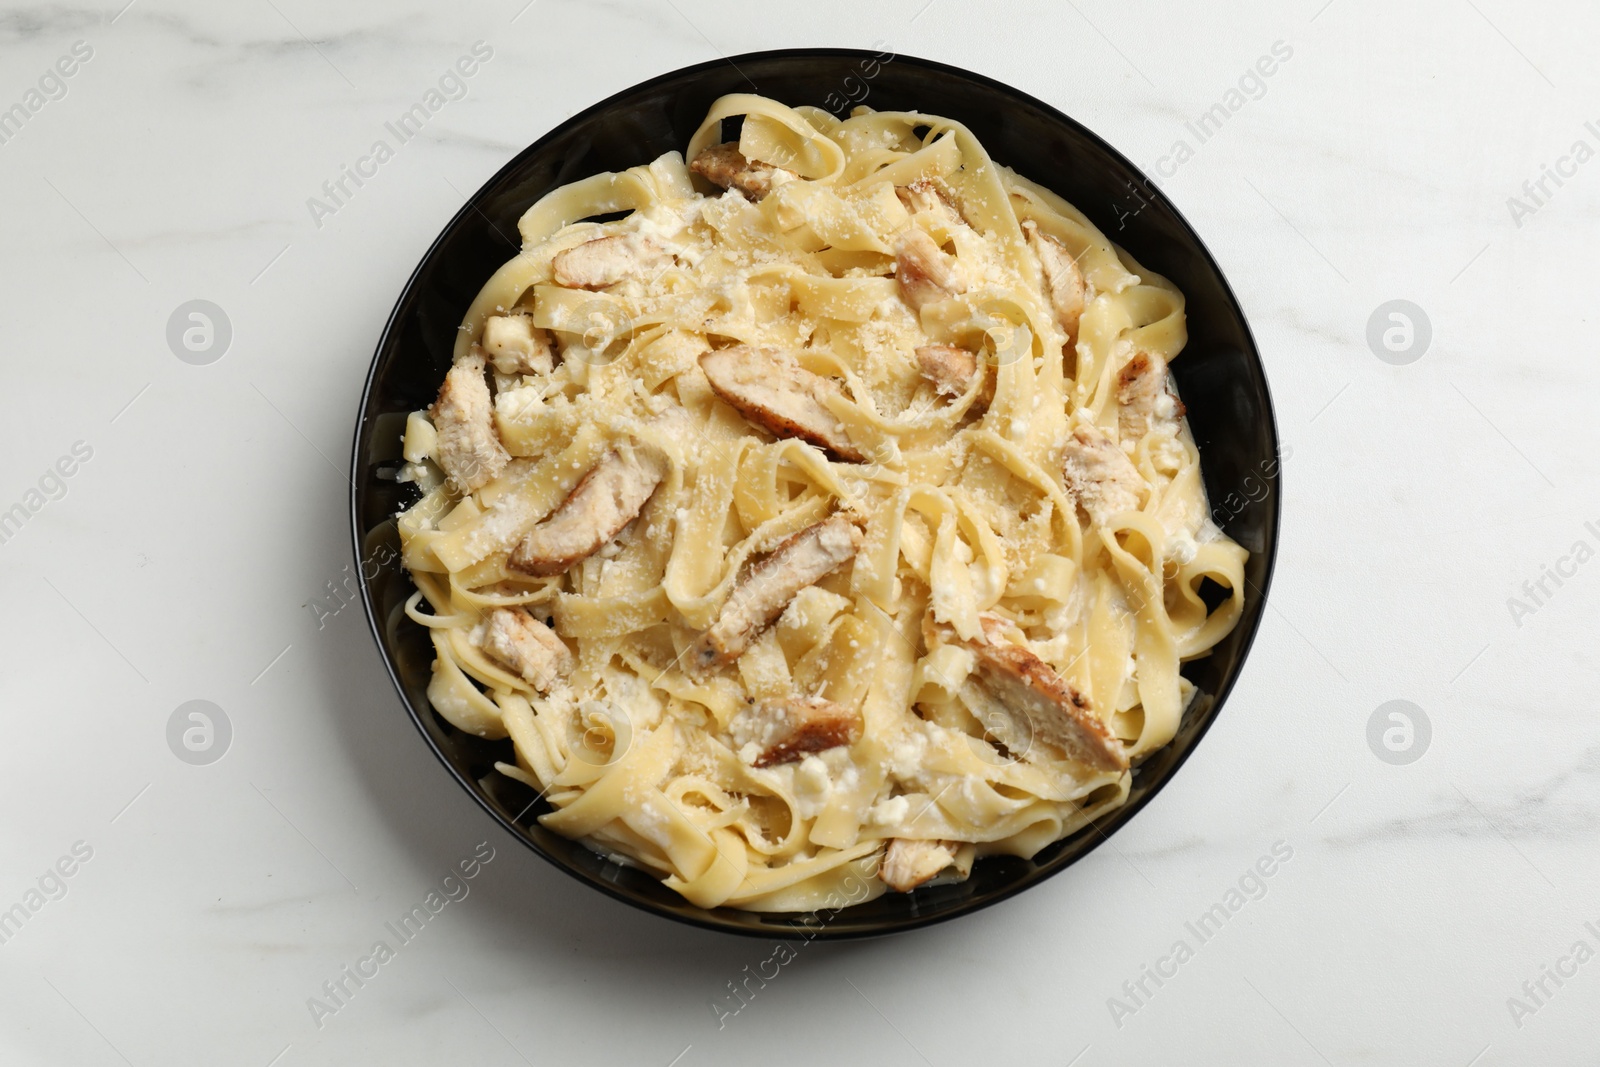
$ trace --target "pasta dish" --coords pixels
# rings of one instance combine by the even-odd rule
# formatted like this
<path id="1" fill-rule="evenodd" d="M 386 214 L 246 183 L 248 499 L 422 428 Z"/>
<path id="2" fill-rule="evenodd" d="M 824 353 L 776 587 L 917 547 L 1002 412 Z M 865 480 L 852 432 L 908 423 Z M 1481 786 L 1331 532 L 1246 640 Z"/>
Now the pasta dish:
<path id="1" fill-rule="evenodd" d="M 456 729 L 510 741 L 516 759 L 497 766 L 549 802 L 543 825 L 656 877 L 696 906 L 812 911 L 851 880 L 877 894 L 963 880 L 985 854 L 1030 856 L 1125 802 L 1134 765 L 1172 739 L 1193 691 L 1179 665 L 1207 653 L 1240 618 L 1246 552 L 1212 524 L 1195 445 L 1167 365 L 1186 344 L 1183 294 L 1132 259 L 1060 196 L 992 161 L 966 127 L 934 115 L 856 110 L 846 118 L 749 94 L 719 98 L 683 152 L 553 189 L 520 218 L 521 252 L 492 275 L 466 313 L 436 402 L 406 420 L 403 478 L 422 494 L 398 519 L 404 563 L 418 587 L 405 609 L 435 645 L 429 701 Z"/>

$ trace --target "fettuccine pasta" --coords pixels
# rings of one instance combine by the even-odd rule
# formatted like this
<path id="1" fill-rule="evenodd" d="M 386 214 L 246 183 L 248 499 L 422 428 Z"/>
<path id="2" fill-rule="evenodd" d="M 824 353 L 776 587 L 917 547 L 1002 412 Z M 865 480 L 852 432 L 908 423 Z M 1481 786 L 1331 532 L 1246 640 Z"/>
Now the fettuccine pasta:
<path id="1" fill-rule="evenodd" d="M 498 768 L 545 797 L 545 826 L 654 875 L 696 906 L 811 911 L 850 882 L 880 893 L 963 879 L 985 854 L 1030 856 L 1125 802 L 1134 766 L 1173 737 L 1193 690 L 1179 665 L 1208 653 L 1241 616 L 1245 552 L 1211 522 L 1195 445 L 1166 366 L 1186 344 L 1183 294 L 1132 259 L 1062 198 L 991 160 L 969 129 L 934 115 L 857 110 L 847 119 L 746 94 L 718 99 L 684 152 L 554 189 L 520 218 L 521 252 L 492 275 L 466 313 L 437 403 L 407 420 L 404 477 L 422 494 L 398 519 L 404 562 L 418 586 L 406 612 L 430 633 L 436 653 L 429 700 L 453 727 L 487 738 L 509 738 L 516 757 Z"/>

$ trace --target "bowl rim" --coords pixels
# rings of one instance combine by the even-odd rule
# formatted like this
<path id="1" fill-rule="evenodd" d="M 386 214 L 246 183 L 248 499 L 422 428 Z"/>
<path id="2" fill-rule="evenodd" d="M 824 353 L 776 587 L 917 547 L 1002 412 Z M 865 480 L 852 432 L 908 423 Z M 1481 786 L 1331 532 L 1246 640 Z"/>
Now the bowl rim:
<path id="1" fill-rule="evenodd" d="M 455 766 L 429 733 L 423 717 L 434 710 L 417 708 L 410 699 L 387 644 L 368 579 L 359 581 L 363 611 L 387 675 L 421 738 L 450 775 L 494 821 L 544 861 L 584 885 L 649 914 L 692 927 L 753 938 L 781 940 L 858 940 L 934 926 L 994 906 L 1061 873 L 1099 848 L 1170 783 L 1212 727 L 1245 668 L 1267 606 L 1276 563 L 1281 520 L 1282 462 L 1271 477 L 1262 580 L 1254 590 L 1260 608 L 1240 619 L 1238 664 L 1219 686 L 1210 709 L 1185 750 L 1177 754 L 1163 778 L 1137 797 L 1068 837 L 1093 829 L 1100 838 L 1061 861 L 978 897 L 954 903 L 934 913 L 873 921 L 872 925 L 837 927 L 832 919 L 848 913 L 848 905 L 817 926 L 797 924 L 791 933 L 776 925 L 744 925 L 720 917 L 715 909 L 668 910 L 602 879 L 593 877 L 548 852 L 491 804 L 481 789 Z M 1243 353 L 1261 377 L 1263 392 L 1262 418 L 1272 456 L 1281 456 L 1281 444 L 1267 371 L 1244 309 L 1211 250 L 1162 187 L 1099 134 L 1051 104 L 995 78 L 946 63 L 894 51 L 886 62 L 879 51 L 845 47 L 799 47 L 753 51 L 674 68 L 626 87 L 560 121 L 510 159 L 473 192 L 443 226 L 408 276 L 383 326 L 365 378 L 356 415 L 351 457 L 350 532 L 359 573 L 363 553 L 361 521 L 363 438 L 379 364 L 418 280 L 448 238 L 474 213 L 485 194 L 532 155 L 569 130 L 641 91 L 713 69 L 780 58 L 859 58 L 919 67 L 990 88 L 1041 110 L 1055 122 L 1070 128 L 1143 180 L 1146 193 L 1172 214 L 1219 285 L 1248 342 Z M 749 915 L 795 916 L 819 913 L 741 913 Z"/>

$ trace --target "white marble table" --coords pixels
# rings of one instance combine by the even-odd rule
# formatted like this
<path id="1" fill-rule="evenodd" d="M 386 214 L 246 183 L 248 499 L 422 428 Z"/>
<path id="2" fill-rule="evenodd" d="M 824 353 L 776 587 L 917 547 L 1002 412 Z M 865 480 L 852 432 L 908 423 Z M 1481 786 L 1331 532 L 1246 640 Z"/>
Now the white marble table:
<path id="1" fill-rule="evenodd" d="M 7 1064 L 666 1063 L 1066 1063 L 1503 1064 L 1592 1062 L 1600 944 L 1600 731 L 1593 707 L 1600 503 L 1595 493 L 1594 237 L 1600 214 L 1600 81 L 1590 55 L 1600 15 L 1572 0 L 1533 18 L 1506 0 L 1236 2 L 1224 5 L 975 2 L 702 4 L 685 0 L 444 4 L 115 1 L 0 7 L 0 109 L 22 104 L 0 144 L 4 510 L 20 504 L 0 546 L 0 905 L 28 915 L 0 946 L 0 1062 Z M 991 74 L 1063 107 L 1154 172 L 1212 247 L 1248 309 L 1267 362 L 1286 444 L 1284 530 L 1273 601 L 1241 683 L 1198 756 L 1114 841 L 1065 875 L 1004 905 L 937 929 L 865 944 L 805 947 L 735 1013 L 727 986 L 772 957 L 772 945 L 679 928 L 586 891 L 495 828 L 439 767 L 399 708 L 357 609 L 313 611 L 349 560 L 344 470 L 358 389 L 384 318 L 414 262 L 464 198 L 523 145 L 587 104 L 655 73 L 741 50 L 873 42 Z M 332 213 L 306 205 L 479 40 L 492 52 L 447 106 Z M 306 1006 L 483 841 L 475 879 L 331 1016 Z M 166 336 L 174 310 L 197 298 L 221 307 L 232 330 L 223 358 L 200 366 L 176 358 Z M 168 748 L 168 720 L 189 700 L 211 701 L 232 725 L 221 762 L 191 766 Z M 1368 318 L 1390 300 L 1413 301 L 1432 326 L 1425 353 L 1369 347 Z M 1432 729 L 1398 757 L 1369 742 L 1369 720 L 1395 699 L 1420 707 Z M 1241 882 L 1252 895 L 1204 939 L 1191 926 Z M 1240 80 L 1278 46 L 1271 77 Z"/>

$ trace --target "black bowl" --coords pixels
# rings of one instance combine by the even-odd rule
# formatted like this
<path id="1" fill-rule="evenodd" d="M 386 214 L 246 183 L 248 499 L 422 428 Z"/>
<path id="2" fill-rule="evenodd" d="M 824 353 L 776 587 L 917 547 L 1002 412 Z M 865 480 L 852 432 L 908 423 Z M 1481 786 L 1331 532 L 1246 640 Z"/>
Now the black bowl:
<path id="1" fill-rule="evenodd" d="M 415 490 L 393 481 L 405 413 L 430 404 L 449 365 L 457 326 L 484 281 L 516 251 L 516 220 L 544 192 L 578 178 L 644 163 L 669 150 L 683 150 L 713 100 L 731 92 L 758 92 L 792 105 L 813 104 L 842 114 L 862 101 L 879 110 L 918 110 L 955 119 L 971 128 L 993 158 L 1067 198 L 1142 263 L 1171 279 L 1187 295 L 1190 341 L 1174 369 L 1203 460 L 1205 480 L 1218 524 L 1250 552 L 1244 618 L 1211 655 L 1182 669 L 1199 690 L 1174 739 L 1135 770 L 1129 802 L 1096 825 L 1043 849 L 1030 861 L 998 856 L 979 860 L 967 882 L 892 895 L 808 919 L 804 937 L 866 937 L 928 925 L 994 904 L 1063 870 L 1123 825 L 1173 776 L 1214 720 L 1243 663 L 1264 609 L 1276 544 L 1279 490 L 1276 428 L 1264 372 L 1240 306 L 1202 242 L 1163 194 L 1123 156 L 1096 135 L 1047 104 L 988 78 L 931 61 L 848 49 L 799 49 L 756 53 L 700 64 L 653 78 L 575 115 L 521 153 L 479 190 L 445 227 L 412 275 L 385 328 L 366 385 L 354 442 L 352 518 L 366 612 L 389 672 L 418 729 L 451 773 L 499 823 L 560 869 L 612 896 L 657 914 L 711 929 L 763 937 L 795 937 L 800 917 L 694 907 L 644 873 L 608 861 L 536 822 L 548 806 L 524 785 L 498 774 L 492 764 L 513 759 L 510 741 L 488 741 L 457 731 L 432 710 L 425 693 L 434 651 L 423 629 L 407 619 L 401 608 L 414 587 L 398 562 L 393 514 L 411 502 Z"/>

